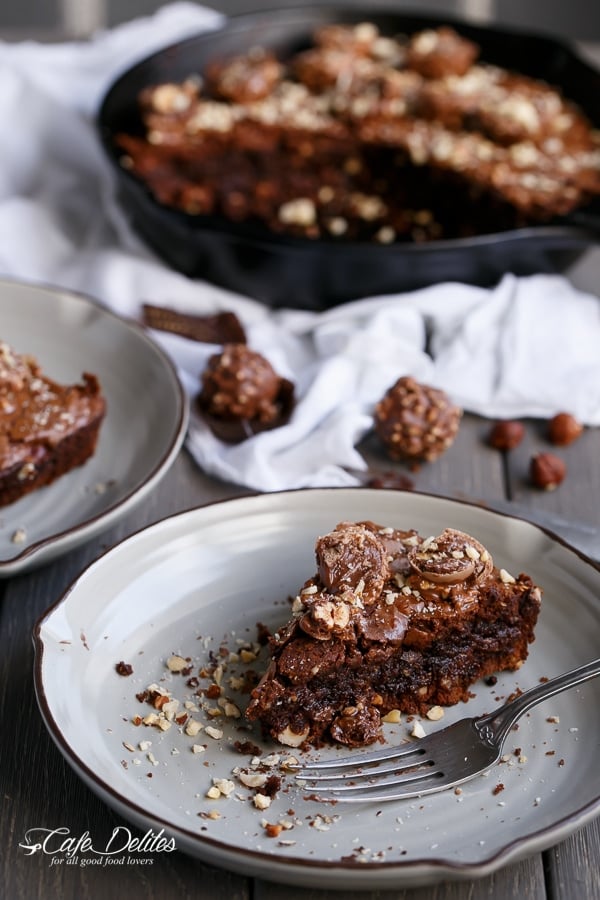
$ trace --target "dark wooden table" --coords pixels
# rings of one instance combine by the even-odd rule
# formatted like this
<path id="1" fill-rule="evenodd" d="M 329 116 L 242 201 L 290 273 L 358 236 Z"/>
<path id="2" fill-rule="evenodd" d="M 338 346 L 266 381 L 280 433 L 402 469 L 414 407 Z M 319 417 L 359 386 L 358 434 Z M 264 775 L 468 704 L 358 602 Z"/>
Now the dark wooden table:
<path id="1" fill-rule="evenodd" d="M 170 472 L 151 496 L 109 532 L 41 569 L 0 582 L 0 778 L 2 809 L 0 821 L 0 897 L 20 900 L 125 898 L 132 900 L 207 898 L 214 900 L 282 900 L 321 899 L 339 895 L 334 891 L 297 888 L 251 879 L 205 866 L 179 852 L 157 855 L 151 868 L 110 868 L 51 867 L 43 854 L 27 855 L 19 846 L 28 828 L 67 826 L 72 834 L 108 835 L 121 820 L 76 777 L 48 736 L 36 705 L 32 678 L 33 656 L 31 633 L 36 619 L 56 600 L 82 569 L 105 549 L 132 532 L 173 512 L 243 493 L 240 488 L 210 480 L 183 450 Z M 456 442 L 443 458 L 412 475 L 416 489 L 456 497 L 506 500 L 532 510 L 598 525 L 600 505 L 600 428 L 586 430 L 578 442 L 560 451 L 568 466 L 567 479 L 551 494 L 531 489 L 527 474 L 529 458 L 538 449 L 548 449 L 542 422 L 528 422 L 525 442 L 507 458 L 485 444 L 490 422 L 466 415 Z M 344 894 L 355 898 L 435 898 L 439 900 L 498 900 L 511 897 L 562 900 L 599 900 L 600 823 L 599 819 L 560 844 L 476 882 L 448 882 L 429 888 Z M 595 250 L 571 273 L 576 284 L 600 292 L 600 254 Z M 372 466 L 390 468 L 371 438 L 361 448 Z"/>

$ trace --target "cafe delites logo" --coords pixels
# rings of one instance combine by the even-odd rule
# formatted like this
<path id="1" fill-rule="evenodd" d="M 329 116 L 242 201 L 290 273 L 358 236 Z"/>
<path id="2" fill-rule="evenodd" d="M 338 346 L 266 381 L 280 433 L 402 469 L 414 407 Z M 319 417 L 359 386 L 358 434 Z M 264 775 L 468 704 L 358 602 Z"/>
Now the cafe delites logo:
<path id="1" fill-rule="evenodd" d="M 135 836 L 125 825 L 113 827 L 112 833 L 104 846 L 95 843 L 88 831 L 78 835 L 72 835 L 68 827 L 49 828 L 39 827 L 27 829 L 23 840 L 18 846 L 23 849 L 26 855 L 31 856 L 39 853 L 48 858 L 50 866 L 77 865 L 81 867 L 96 866 L 153 865 L 155 854 L 172 852 L 177 849 L 174 838 L 166 835 L 162 828 L 158 833 L 150 829 L 143 836 Z"/>

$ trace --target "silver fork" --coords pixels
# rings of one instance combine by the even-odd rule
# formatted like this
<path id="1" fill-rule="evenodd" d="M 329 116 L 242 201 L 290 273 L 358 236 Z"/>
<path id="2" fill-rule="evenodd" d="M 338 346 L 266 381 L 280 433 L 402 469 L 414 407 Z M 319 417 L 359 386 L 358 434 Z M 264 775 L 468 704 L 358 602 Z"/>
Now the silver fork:
<path id="1" fill-rule="evenodd" d="M 591 662 L 536 686 L 491 713 L 477 717 L 465 718 L 431 735 L 400 746 L 357 755 L 294 766 L 295 777 L 306 783 L 306 789 L 320 799 L 341 802 L 387 801 L 417 797 L 449 789 L 465 782 L 486 771 L 499 761 L 506 737 L 517 720 L 532 707 L 554 695 L 600 675 L 600 658 Z"/>

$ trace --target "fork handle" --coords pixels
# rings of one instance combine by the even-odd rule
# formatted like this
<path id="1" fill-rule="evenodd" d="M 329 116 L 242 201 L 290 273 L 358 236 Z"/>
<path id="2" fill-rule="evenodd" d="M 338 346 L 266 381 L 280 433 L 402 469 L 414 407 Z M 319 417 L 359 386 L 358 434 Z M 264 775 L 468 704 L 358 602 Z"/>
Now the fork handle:
<path id="1" fill-rule="evenodd" d="M 479 717 L 474 724 L 481 737 L 489 743 L 495 745 L 502 742 L 516 721 L 528 710 L 542 701 L 588 680 L 600 675 L 600 658 L 576 668 L 538 685 L 530 689 L 492 713 Z"/>

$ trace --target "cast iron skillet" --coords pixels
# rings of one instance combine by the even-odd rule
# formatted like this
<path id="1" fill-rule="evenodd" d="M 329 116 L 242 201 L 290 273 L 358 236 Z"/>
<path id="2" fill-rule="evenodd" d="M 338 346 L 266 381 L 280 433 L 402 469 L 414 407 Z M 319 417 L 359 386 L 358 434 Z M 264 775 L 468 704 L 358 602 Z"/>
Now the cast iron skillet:
<path id="1" fill-rule="evenodd" d="M 282 59 L 309 45 L 315 27 L 328 23 L 375 22 L 384 34 L 409 33 L 448 22 L 481 46 L 481 60 L 548 81 L 581 106 L 596 126 L 600 127 L 600 73 L 581 61 L 568 46 L 553 38 L 518 31 L 472 25 L 452 18 L 330 7 L 313 8 L 268 10 L 232 17 L 222 29 L 193 37 L 159 51 L 122 74 L 109 89 L 99 110 L 98 127 L 102 143 L 116 170 L 121 201 L 139 235 L 171 266 L 191 277 L 203 278 L 274 306 L 320 309 L 362 296 L 398 292 L 448 280 L 491 286 L 507 271 L 522 274 L 563 271 L 590 244 L 600 239 L 600 197 L 584 209 L 552 223 L 473 237 L 414 244 L 375 245 L 371 243 L 337 243 L 273 235 L 264 227 L 235 224 L 213 217 L 191 216 L 157 203 L 141 182 L 121 167 L 114 137 L 118 132 L 142 133 L 136 102 L 139 91 L 146 85 L 179 80 L 203 70 L 210 61 L 231 57 L 257 45 L 272 48 Z"/>

